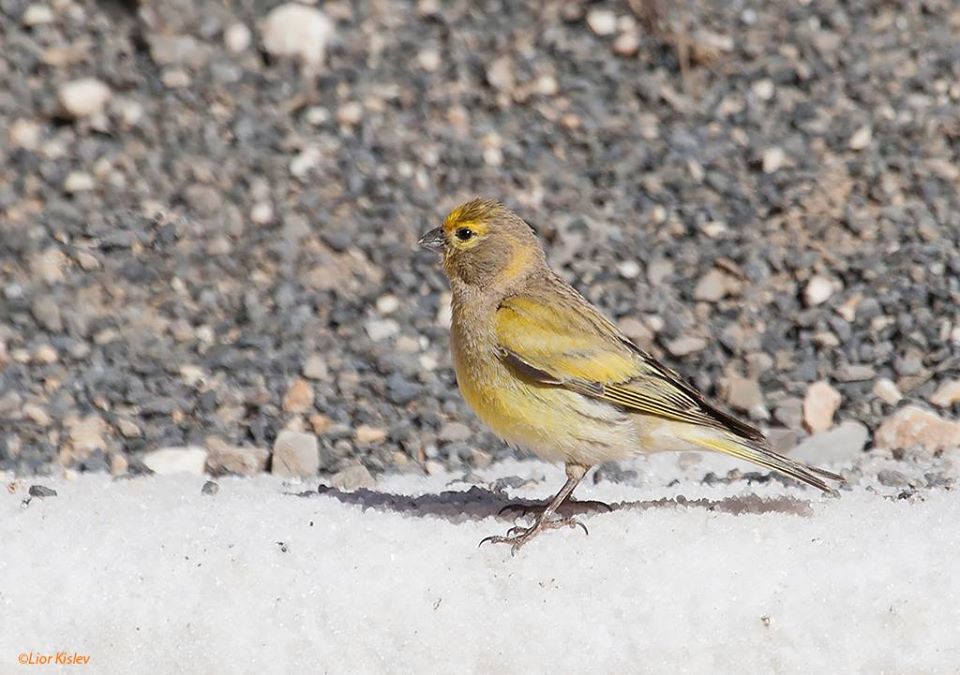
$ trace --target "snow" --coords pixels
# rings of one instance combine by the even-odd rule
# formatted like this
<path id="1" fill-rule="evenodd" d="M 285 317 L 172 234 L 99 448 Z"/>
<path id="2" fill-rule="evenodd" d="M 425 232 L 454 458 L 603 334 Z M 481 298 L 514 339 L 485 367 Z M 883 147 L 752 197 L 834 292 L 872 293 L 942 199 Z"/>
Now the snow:
<path id="1" fill-rule="evenodd" d="M 946 672 L 960 664 L 960 502 L 955 491 L 925 487 L 906 499 L 875 481 L 880 468 L 895 468 L 914 479 L 933 469 L 957 477 L 950 461 L 911 466 L 877 458 L 861 467 L 863 479 L 838 499 L 776 482 L 709 484 L 700 480 L 708 470 L 724 476 L 733 463 L 718 457 L 695 461 L 664 455 L 635 462 L 640 478 L 631 484 L 586 479 L 575 495 L 611 502 L 616 509 L 581 516 L 590 533 L 569 529 L 547 532 L 512 557 L 507 546 L 476 545 L 483 536 L 502 533 L 512 522 L 494 516 L 510 499 L 486 486 L 500 476 L 532 477 L 533 481 L 509 493 L 520 499 L 545 498 L 563 483 L 562 469 L 537 462 L 504 462 L 478 473 L 485 483 L 470 485 L 449 474 L 388 476 L 373 490 L 297 497 L 317 484 L 290 485 L 270 476 L 220 479 L 216 496 L 200 495 L 204 477 L 183 475 L 116 480 L 92 475 L 12 481 L 0 497 L 0 672 L 12 672 L 19 653 L 69 651 L 92 657 L 87 672 L 217 673 L 370 672 L 784 672 Z M 35 482 L 55 488 L 59 496 L 23 502 Z"/>

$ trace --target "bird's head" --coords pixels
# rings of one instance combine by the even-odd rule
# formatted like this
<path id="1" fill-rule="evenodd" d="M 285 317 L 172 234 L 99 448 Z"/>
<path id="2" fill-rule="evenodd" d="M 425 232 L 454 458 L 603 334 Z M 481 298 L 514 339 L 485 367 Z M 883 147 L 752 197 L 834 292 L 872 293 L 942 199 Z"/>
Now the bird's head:
<path id="1" fill-rule="evenodd" d="M 419 241 L 420 245 L 441 255 L 444 270 L 451 282 L 475 287 L 504 289 L 545 265 L 544 253 L 539 241 L 529 225 L 514 213 L 495 200 L 475 199 L 453 209 L 445 218 L 442 225 L 425 233 Z"/>

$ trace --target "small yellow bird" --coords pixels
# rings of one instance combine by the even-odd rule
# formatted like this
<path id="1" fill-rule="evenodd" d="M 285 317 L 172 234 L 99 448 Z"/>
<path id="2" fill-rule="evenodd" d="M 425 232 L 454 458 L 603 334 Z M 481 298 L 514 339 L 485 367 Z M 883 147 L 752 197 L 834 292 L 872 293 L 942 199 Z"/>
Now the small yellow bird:
<path id="1" fill-rule="evenodd" d="M 529 528 L 513 528 L 504 535 L 483 540 L 511 544 L 515 551 L 542 530 L 579 524 L 556 513 L 592 465 L 645 453 L 673 450 L 711 450 L 753 462 L 825 491 L 831 491 L 823 479 L 841 480 L 840 476 L 796 462 L 771 450 L 760 431 L 713 407 L 685 380 L 638 347 L 581 295 L 549 268 L 541 244 L 528 224 L 498 202 L 476 198 L 450 211 L 441 226 L 424 234 L 418 244 L 439 253 L 452 290 L 451 350 L 459 389 L 474 412 L 505 441 L 549 461 L 564 461 L 568 480 Z"/>

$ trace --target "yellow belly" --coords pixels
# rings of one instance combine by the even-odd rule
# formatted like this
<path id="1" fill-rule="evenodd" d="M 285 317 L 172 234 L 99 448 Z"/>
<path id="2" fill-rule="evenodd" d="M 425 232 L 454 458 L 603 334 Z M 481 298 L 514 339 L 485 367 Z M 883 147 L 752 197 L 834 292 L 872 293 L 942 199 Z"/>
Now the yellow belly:
<path id="1" fill-rule="evenodd" d="M 455 346 L 453 353 L 458 385 L 465 400 L 483 422 L 505 441 L 549 461 L 573 462 L 590 465 L 605 461 L 622 459 L 641 451 L 634 417 L 606 403 L 557 387 L 541 386 L 519 379 L 494 356 L 483 359 L 465 357 Z"/>

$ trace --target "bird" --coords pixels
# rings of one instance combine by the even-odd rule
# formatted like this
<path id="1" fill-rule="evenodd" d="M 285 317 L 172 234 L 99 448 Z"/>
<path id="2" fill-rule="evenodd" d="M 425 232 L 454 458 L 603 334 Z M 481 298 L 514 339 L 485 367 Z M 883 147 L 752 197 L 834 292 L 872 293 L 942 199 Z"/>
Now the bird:
<path id="1" fill-rule="evenodd" d="M 548 461 L 565 464 L 566 482 L 528 527 L 513 526 L 505 535 L 484 538 L 483 542 L 510 544 L 513 553 L 543 531 L 582 524 L 558 513 L 591 466 L 653 452 L 694 450 L 718 452 L 759 465 L 828 493 L 833 491 L 827 480 L 842 480 L 840 476 L 793 460 L 774 451 L 760 431 L 708 402 L 686 379 L 644 351 L 548 265 L 543 247 L 533 229 L 522 218 L 496 200 L 477 198 L 450 210 L 441 224 L 421 236 L 418 245 L 438 254 L 451 289 L 451 354 L 458 387 L 469 408 L 504 441 Z"/>

